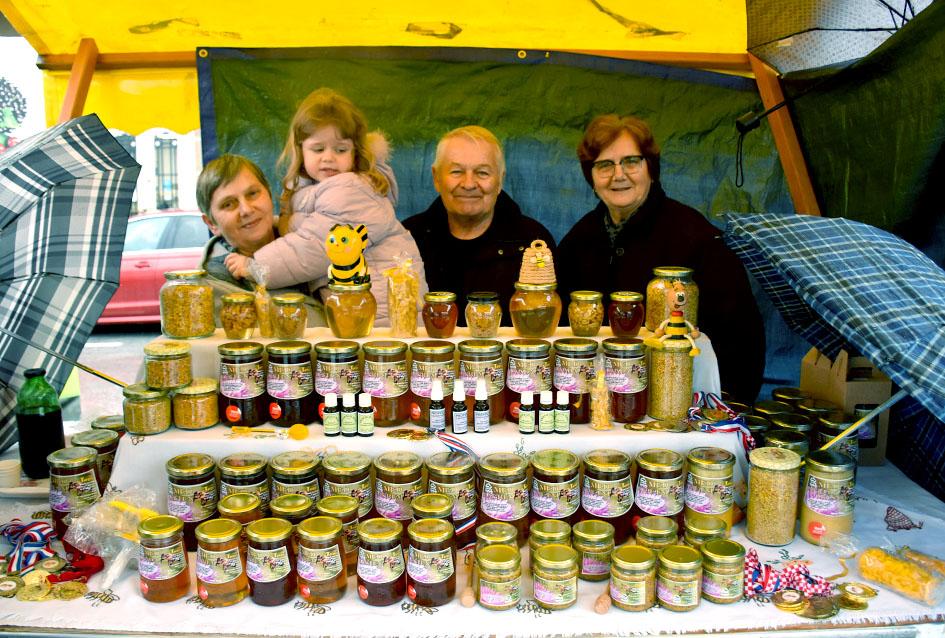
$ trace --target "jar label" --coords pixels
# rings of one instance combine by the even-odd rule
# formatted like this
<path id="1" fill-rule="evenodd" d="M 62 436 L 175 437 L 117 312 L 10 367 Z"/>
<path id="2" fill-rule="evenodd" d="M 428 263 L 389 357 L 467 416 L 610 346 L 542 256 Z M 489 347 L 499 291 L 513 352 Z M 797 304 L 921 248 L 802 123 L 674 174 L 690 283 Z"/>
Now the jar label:
<path id="1" fill-rule="evenodd" d="M 555 431 L 555 411 L 553 410 L 539 409 L 538 414 L 538 432 L 543 434 L 552 433 Z"/>
<path id="2" fill-rule="evenodd" d="M 240 399 L 257 397 L 266 391 L 266 375 L 262 365 L 262 359 L 247 363 L 221 363 L 220 370 L 220 394 L 226 397 Z"/>
<path id="3" fill-rule="evenodd" d="M 222 551 L 211 551 L 198 546 L 195 572 L 198 580 L 204 583 L 213 584 L 222 584 L 233 581 L 242 574 L 243 569 L 238 547 Z"/>
<path id="4" fill-rule="evenodd" d="M 714 478 L 701 477 L 689 472 L 687 478 L 685 493 L 685 503 L 688 508 L 694 511 L 705 514 L 721 514 L 730 510 L 733 503 L 733 494 L 732 475 Z"/>
<path id="5" fill-rule="evenodd" d="M 385 518 L 396 520 L 409 520 L 413 518 L 412 500 L 423 493 L 422 480 L 418 479 L 410 483 L 390 483 L 377 479 L 375 490 L 375 503 L 377 511 Z"/>
<path id="6" fill-rule="evenodd" d="M 342 434 L 352 435 L 357 433 L 358 427 L 358 412 L 351 412 L 343 411 L 341 414 L 341 425 L 340 427 Z"/>
<path id="7" fill-rule="evenodd" d="M 234 485 L 226 483 L 225 480 L 221 479 L 220 486 L 220 498 L 222 499 L 231 494 L 239 493 L 254 494 L 259 497 L 262 509 L 266 509 L 270 500 L 269 480 L 265 478 L 256 484 L 248 485 Z"/>
<path id="8" fill-rule="evenodd" d="M 505 377 L 501 357 L 489 360 L 476 360 L 476 361 L 460 359 L 459 364 L 459 374 L 462 381 L 465 394 L 471 397 L 475 396 L 477 382 L 478 378 L 484 378 L 488 397 L 495 395 L 503 390 L 505 383 Z"/>
<path id="9" fill-rule="evenodd" d="M 203 521 L 216 514 L 218 498 L 215 478 L 211 475 L 208 481 L 194 485 L 179 485 L 169 482 L 167 503 L 168 513 L 186 522 Z"/>
<path id="10" fill-rule="evenodd" d="M 638 507 L 649 514 L 665 516 L 675 515 L 683 509 L 684 499 L 684 485 L 682 477 L 670 479 L 657 479 L 646 477 L 641 473 L 638 477 L 636 491 L 636 500 Z"/>
<path id="11" fill-rule="evenodd" d="M 577 595 L 577 578 L 576 576 L 562 580 L 550 580 L 534 575 L 534 598 L 547 604 L 560 605 L 573 603 L 576 599 Z"/>
<path id="12" fill-rule="evenodd" d="M 446 494 L 453 498 L 454 504 L 452 514 L 453 521 L 461 521 L 474 515 L 476 511 L 477 499 L 475 482 L 475 478 L 472 477 L 466 481 L 448 484 L 440 483 L 430 480 L 428 489 L 430 493 L 439 493 Z"/>
<path id="13" fill-rule="evenodd" d="M 267 391 L 270 396 L 279 399 L 297 399 L 305 397 L 312 393 L 313 387 L 312 367 L 310 362 L 295 364 L 275 364 L 270 361 L 268 366 L 267 385 Z"/>
<path id="14" fill-rule="evenodd" d="M 570 358 L 560 355 L 556 355 L 553 381 L 555 389 L 566 391 L 572 394 L 584 394 L 588 392 L 590 384 L 597 377 L 593 358 Z"/>
<path id="15" fill-rule="evenodd" d="M 51 509 L 62 512 L 70 512 L 82 509 L 96 501 L 101 495 L 94 470 L 89 470 L 78 474 L 60 475 L 50 471 L 50 482 L 49 501 Z"/>
<path id="16" fill-rule="evenodd" d="M 362 436 L 373 436 L 375 422 L 373 410 L 366 412 L 358 411 L 357 428 L 358 434 Z"/>
<path id="17" fill-rule="evenodd" d="M 590 478 L 585 473 L 581 500 L 582 506 L 587 513 L 595 517 L 608 518 L 618 517 L 628 512 L 634 502 L 632 478 L 629 474 L 621 480 L 607 481 Z"/>
<path id="18" fill-rule="evenodd" d="M 317 503 L 320 497 L 320 492 L 317 477 L 305 483 L 297 483 L 291 484 L 278 481 L 274 478 L 272 479 L 271 496 L 273 500 L 278 497 L 287 494 L 302 494 L 309 497 L 312 501 L 313 505 Z"/>
<path id="19" fill-rule="evenodd" d="M 405 394 L 409 387 L 407 366 L 406 359 L 394 362 L 378 362 L 364 359 L 363 391 L 379 398 L 394 398 Z"/>
<path id="20" fill-rule="evenodd" d="M 292 570 L 287 547 L 282 547 L 271 550 L 265 550 L 257 549 L 250 545 L 247 553 L 246 568 L 248 577 L 256 582 L 264 583 L 277 581 L 288 576 Z"/>
<path id="21" fill-rule="evenodd" d="M 512 391 L 518 393 L 526 391 L 538 392 L 552 390 L 552 371 L 549 357 L 545 356 L 541 358 L 529 359 L 522 359 L 508 356 L 508 372 L 506 378 L 507 387 Z"/>
<path id="22" fill-rule="evenodd" d="M 495 607 L 509 607 L 519 604 L 521 597 L 521 575 L 509 581 L 501 582 L 494 582 L 480 579 L 479 584 L 479 600 L 482 604 Z"/>
<path id="23" fill-rule="evenodd" d="M 480 507 L 484 514 L 495 520 L 504 521 L 512 521 L 520 519 L 528 514 L 530 508 L 528 484 L 526 480 L 510 484 L 493 483 L 487 480 L 483 480 L 483 492 L 481 498 Z"/>
<path id="24" fill-rule="evenodd" d="M 647 369 L 644 356 L 629 358 L 618 358 L 605 356 L 605 381 L 607 386 L 612 392 L 624 394 L 633 394 L 647 389 L 648 381 Z"/>
<path id="25" fill-rule="evenodd" d="M 667 604 L 682 607 L 688 607 L 698 605 L 700 601 L 700 580 L 684 581 L 677 581 L 669 579 L 660 573 L 657 579 L 657 596 L 659 600 Z"/>
<path id="26" fill-rule="evenodd" d="M 581 556 L 582 560 L 581 569 L 581 575 L 595 576 L 609 573 L 611 566 L 611 556 L 614 550 L 610 549 L 603 552 L 582 552 Z"/>
<path id="27" fill-rule="evenodd" d="M 824 516 L 833 517 L 840 517 L 852 515 L 854 508 L 854 478 L 838 479 L 826 479 L 807 473 L 806 486 L 804 497 L 804 503 L 811 511 Z"/>
<path id="28" fill-rule="evenodd" d="M 404 572 L 405 566 L 403 552 L 399 543 L 394 548 L 382 551 L 369 551 L 360 546 L 358 555 L 357 574 L 363 580 L 374 584 L 391 582 L 399 578 Z"/>
<path id="29" fill-rule="evenodd" d="M 330 393 L 334 393 L 340 396 L 346 393 L 358 394 L 361 390 L 361 375 L 359 371 L 357 360 L 345 363 L 326 362 L 321 360 L 316 360 L 315 387 L 317 393 L 324 396 Z"/>
<path id="30" fill-rule="evenodd" d="M 138 563 L 140 576 L 148 580 L 167 580 L 175 577 L 187 568 L 187 559 L 182 540 L 168 546 L 159 548 L 152 548 L 139 545 L 139 559 Z"/>
<path id="31" fill-rule="evenodd" d="M 342 537 L 345 554 L 348 554 L 359 549 L 360 542 L 357 530 L 358 526 L 358 519 L 356 518 L 353 520 L 348 522 L 342 523 Z"/>
<path id="32" fill-rule="evenodd" d="M 629 581 L 612 574 L 610 580 L 610 596 L 612 600 L 630 606 L 641 606 L 647 603 L 646 597 L 647 580 L 635 581 Z"/>
<path id="33" fill-rule="evenodd" d="M 113 450 L 109 452 L 99 453 L 97 457 L 97 461 L 100 473 L 105 481 L 112 473 L 116 451 Z"/>
<path id="34" fill-rule="evenodd" d="M 837 451 L 848 455 L 856 461 L 858 459 L 859 445 L 859 438 L 870 438 L 868 437 L 858 437 L 855 432 L 854 434 L 842 439 L 832 447 Z M 819 432 L 818 437 L 821 446 L 833 439 L 835 435 Z M 861 427 L 859 431 L 862 435 L 864 428 Z"/>
<path id="35" fill-rule="evenodd" d="M 451 360 L 443 362 L 428 362 L 413 360 L 411 369 L 410 382 L 410 389 L 415 395 L 430 398 L 433 379 L 440 379 L 444 397 L 451 395 L 454 389 L 455 373 Z"/>
<path id="36" fill-rule="evenodd" d="M 563 482 L 543 482 L 534 477 L 530 496 L 532 510 L 541 517 L 556 519 L 565 518 L 576 512 L 580 505 L 580 497 L 579 478 L 576 474 L 573 478 Z"/>
<path id="37" fill-rule="evenodd" d="M 371 480 L 369 475 L 359 481 L 351 483 L 333 483 L 326 480 L 323 483 L 323 491 L 326 498 L 330 496 L 339 495 L 351 496 L 357 499 L 359 503 L 358 518 L 365 518 L 374 506 L 374 496 L 371 487 Z"/>
<path id="38" fill-rule="evenodd" d="M 702 593 L 705 595 L 710 595 L 717 598 L 728 599 L 741 599 L 744 594 L 744 575 L 743 571 L 736 574 L 719 574 L 708 570 L 704 568 L 702 579 Z"/>
<path id="39" fill-rule="evenodd" d="M 344 563 L 337 544 L 326 548 L 317 549 L 306 547 L 300 543 L 297 561 L 297 570 L 298 576 L 306 580 L 315 582 L 328 580 L 336 578 L 344 568 Z"/>
<path id="40" fill-rule="evenodd" d="M 437 551 L 425 551 L 419 550 L 409 545 L 407 559 L 407 573 L 413 580 L 421 583 L 430 584 L 444 582 L 454 574 L 454 568 L 452 552 L 449 548 Z"/>

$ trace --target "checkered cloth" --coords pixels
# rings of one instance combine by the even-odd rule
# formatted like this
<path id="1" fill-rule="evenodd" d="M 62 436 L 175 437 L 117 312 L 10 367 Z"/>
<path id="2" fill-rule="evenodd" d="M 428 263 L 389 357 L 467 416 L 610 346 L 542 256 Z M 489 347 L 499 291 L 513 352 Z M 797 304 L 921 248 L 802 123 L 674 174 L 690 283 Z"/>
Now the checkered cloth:
<path id="1" fill-rule="evenodd" d="M 132 196 L 140 167 L 108 132 L 96 115 L 87 115 L 49 129 L 0 154 L 0 326 L 74 360 L 78 356 L 108 300 L 117 289 L 123 245 Z M 47 369 L 46 378 L 59 392 L 71 372 L 71 366 L 5 335 L 0 335 L 0 383 L 9 386 L 0 398 L 0 453 L 16 441 L 13 390 L 23 384 L 23 371 L 36 366 Z"/>

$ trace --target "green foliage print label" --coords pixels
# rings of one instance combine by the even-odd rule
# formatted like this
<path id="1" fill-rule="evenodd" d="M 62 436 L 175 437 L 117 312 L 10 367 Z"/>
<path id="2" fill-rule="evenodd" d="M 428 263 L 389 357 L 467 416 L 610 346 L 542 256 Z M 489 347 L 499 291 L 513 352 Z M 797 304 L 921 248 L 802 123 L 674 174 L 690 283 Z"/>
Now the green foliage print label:
<path id="1" fill-rule="evenodd" d="M 405 568 L 403 552 L 399 544 L 392 549 L 381 551 L 371 551 L 359 547 L 357 571 L 358 576 L 365 581 L 376 584 L 390 582 L 400 577 Z"/>
<path id="2" fill-rule="evenodd" d="M 394 362 L 381 362 L 371 361 L 366 359 L 364 363 L 363 386 L 363 391 L 379 398 L 393 398 L 405 394 L 409 387 L 409 380 L 406 360 Z"/>
<path id="3" fill-rule="evenodd" d="M 277 581 L 288 576 L 291 571 L 291 564 L 289 560 L 288 550 L 285 546 L 272 550 L 262 550 L 249 546 L 247 557 L 246 568 L 248 577 L 254 581 L 264 583 Z"/>
<path id="4" fill-rule="evenodd" d="M 209 480 L 203 483 L 195 485 L 178 485 L 168 482 L 168 496 L 167 505 L 169 514 L 177 517 L 186 522 L 193 522 L 205 520 L 216 514 L 218 497 L 215 479 L 211 476 Z"/>
<path id="5" fill-rule="evenodd" d="M 429 492 L 446 494 L 453 498 L 454 502 L 452 517 L 453 521 L 461 521 L 475 514 L 477 501 L 476 494 L 475 478 L 473 477 L 468 480 L 460 483 L 454 483 L 448 484 L 429 481 Z"/>
<path id="6" fill-rule="evenodd" d="M 611 558 L 613 551 L 612 549 L 604 552 L 581 552 L 581 575 L 596 576 L 609 573 L 611 570 Z"/>
<path id="7" fill-rule="evenodd" d="M 585 475 L 583 489 L 581 498 L 582 506 L 588 513 L 595 517 L 606 518 L 613 518 L 618 517 L 628 512 L 634 502 L 632 477 L 628 474 L 625 478 L 614 481 L 605 481 L 591 478 Z"/>
<path id="8" fill-rule="evenodd" d="M 326 498 L 330 496 L 339 495 L 351 496 L 357 499 L 359 503 L 359 508 L 358 515 L 359 519 L 365 518 L 372 508 L 374 504 L 374 500 L 370 476 L 368 476 L 358 482 L 348 483 L 333 483 L 326 480 L 323 484 L 324 495 Z"/>
<path id="9" fill-rule="evenodd" d="M 716 598 L 727 599 L 739 599 L 743 597 L 744 593 L 744 575 L 742 572 L 735 574 L 720 574 L 704 569 L 703 568 L 702 585 L 702 593 Z"/>
<path id="10" fill-rule="evenodd" d="M 659 574 L 657 580 L 657 596 L 659 600 L 669 605 L 684 607 L 698 605 L 700 600 L 700 586 L 701 582 L 698 580 L 681 582 L 669 579 Z"/>
<path id="11" fill-rule="evenodd" d="M 499 393 L 505 386 L 505 376 L 501 356 L 495 359 L 478 361 L 460 360 L 459 365 L 459 376 L 462 381 L 465 394 L 474 398 L 478 378 L 484 378 L 486 387 L 487 395 L 492 396 Z"/>
<path id="12" fill-rule="evenodd" d="M 565 605 L 575 602 L 577 595 L 577 576 L 562 580 L 549 580 L 536 575 L 534 578 L 534 598 L 539 601 L 549 604 L 556 605 Z"/>
<path id="13" fill-rule="evenodd" d="M 357 531 L 358 523 L 358 519 L 356 519 L 346 523 L 342 523 L 342 536 L 344 552 L 347 554 L 357 550 L 360 545 L 360 540 Z"/>
<path id="14" fill-rule="evenodd" d="M 50 487 L 49 500 L 51 509 L 62 512 L 70 512 L 82 509 L 96 501 L 101 495 L 93 469 L 82 473 L 62 476 L 54 473 L 50 473 Z"/>
<path id="15" fill-rule="evenodd" d="M 530 496 L 532 509 L 539 517 L 555 519 L 565 518 L 576 512 L 580 504 L 579 476 L 576 476 L 565 482 L 557 482 L 553 483 L 543 482 L 534 477 Z"/>
<path id="16" fill-rule="evenodd" d="M 154 548 L 139 546 L 139 573 L 141 577 L 150 580 L 167 580 L 175 577 L 187 568 L 187 560 L 182 541 L 166 547 Z"/>
<path id="17" fill-rule="evenodd" d="M 692 510 L 704 514 L 721 514 L 731 509 L 734 497 L 732 475 L 726 477 L 710 478 L 698 476 L 690 472 L 687 477 L 685 496 L 686 506 Z"/>
<path id="18" fill-rule="evenodd" d="M 479 584 L 479 599 L 480 603 L 487 606 L 504 608 L 513 606 L 519 603 L 521 598 L 521 577 L 519 576 L 512 580 L 503 582 L 494 582 L 480 579 Z"/>
<path id="19" fill-rule="evenodd" d="M 447 580 L 454 572 L 452 553 L 449 548 L 432 552 L 419 550 L 412 546 L 408 546 L 407 573 L 415 581 L 427 584 L 439 583 Z"/>
<path id="20" fill-rule="evenodd" d="M 627 581 L 611 574 L 610 583 L 610 596 L 615 601 L 630 606 L 640 606 L 646 604 L 646 581 Z"/>
<path id="21" fill-rule="evenodd" d="M 323 581 L 333 579 L 340 574 L 344 566 L 337 544 L 327 548 L 315 549 L 300 545 L 297 563 L 297 570 L 299 577 L 309 581 Z"/>
<path id="22" fill-rule="evenodd" d="M 240 576 L 243 569 L 238 547 L 223 551 L 210 551 L 198 546 L 196 568 L 196 576 L 201 582 L 211 584 L 221 584 L 229 582 Z"/>

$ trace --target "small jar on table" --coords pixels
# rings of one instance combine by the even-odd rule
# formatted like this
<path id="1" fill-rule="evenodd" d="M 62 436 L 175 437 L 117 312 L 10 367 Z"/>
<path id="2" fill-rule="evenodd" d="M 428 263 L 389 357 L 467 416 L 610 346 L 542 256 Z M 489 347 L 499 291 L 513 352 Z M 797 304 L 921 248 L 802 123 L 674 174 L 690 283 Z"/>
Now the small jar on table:
<path id="1" fill-rule="evenodd" d="M 462 381 L 466 399 L 468 426 L 472 427 L 472 419 L 477 381 L 482 377 L 485 381 L 490 424 L 495 425 L 502 422 L 505 417 L 506 399 L 504 391 L 505 385 L 505 371 L 502 359 L 503 343 L 493 340 L 465 340 L 458 343 L 459 357 L 458 382 Z"/>
<path id="2" fill-rule="evenodd" d="M 457 324 L 459 312 L 456 302 L 456 294 L 451 292 L 428 292 L 423 296 L 424 302 L 421 313 L 428 336 L 435 339 L 443 339 L 451 337 Z"/>
<path id="3" fill-rule="evenodd" d="M 218 383 L 215 379 L 207 378 L 195 378 L 189 385 L 178 389 L 174 393 L 172 399 L 172 413 L 175 426 L 185 430 L 199 430 L 209 428 L 219 423 L 219 408 Z"/>
<path id="4" fill-rule="evenodd" d="M 685 491 L 685 507 L 684 514 L 686 518 L 699 514 L 720 519 L 726 526 L 726 538 L 731 530 L 734 520 L 733 470 L 735 461 L 734 455 L 726 450 L 713 447 L 698 447 L 690 450 L 687 456 L 688 468 Z"/>
<path id="5" fill-rule="evenodd" d="M 407 363 L 407 344 L 400 341 L 372 341 L 363 344 L 364 358 L 364 371 L 362 385 L 363 391 L 371 395 L 371 401 L 374 412 L 374 422 L 376 427 L 391 427 L 405 423 L 410 418 L 409 371 Z"/>
<path id="6" fill-rule="evenodd" d="M 275 337 L 284 340 L 302 339 L 307 323 L 307 310 L 304 304 L 304 295 L 297 293 L 285 293 L 271 296 L 270 317 Z"/>
<path id="7" fill-rule="evenodd" d="M 423 493 L 422 469 L 423 463 L 419 456 L 411 452 L 391 451 L 374 458 L 374 465 L 376 472 L 375 494 L 374 503 L 379 514 L 384 517 L 401 523 L 404 533 L 413 518 L 412 500 Z"/>
<path id="8" fill-rule="evenodd" d="M 325 301 L 325 309 L 327 322 L 333 335 L 340 339 L 352 339 L 366 337 L 372 330 L 377 310 L 377 302 L 371 291 L 371 283 L 354 285 L 343 285 L 329 284 L 329 293 Z"/>
<path id="9" fill-rule="evenodd" d="M 290 540 L 293 530 L 291 524 L 286 520 L 274 518 L 263 518 L 248 525 L 246 529 L 248 548 L 246 569 L 249 580 L 250 596 L 254 603 L 263 606 L 277 606 L 292 601 L 297 591 L 296 554 L 291 551 Z"/>
<path id="10" fill-rule="evenodd" d="M 452 342 L 437 340 L 416 341 L 410 346 L 412 357 L 409 383 L 411 392 L 411 419 L 414 424 L 424 427 L 429 426 L 429 410 L 433 381 L 439 379 L 442 385 L 443 403 L 446 413 L 450 413 L 455 380 L 454 352 L 456 347 Z"/>
<path id="11" fill-rule="evenodd" d="M 290 427 L 296 423 L 307 424 L 315 421 L 317 416 L 314 389 L 314 378 L 311 354 L 312 347 L 308 342 L 296 340 L 274 342 L 267 346 L 268 364 L 266 379 L 268 418 L 272 425 L 282 427 Z"/>
<path id="12" fill-rule="evenodd" d="M 185 453 L 172 458 L 166 462 L 166 471 L 168 479 L 167 498 L 167 507 L 168 513 L 179 518 L 183 523 L 183 532 L 187 551 L 195 551 L 197 547 L 195 529 L 201 522 L 215 516 L 217 511 L 218 495 L 216 480 L 214 473 L 215 463 L 210 455 L 203 453 Z"/>
<path id="13" fill-rule="evenodd" d="M 316 505 L 317 512 L 321 516 L 328 516 L 336 518 L 341 522 L 342 530 L 342 540 L 347 576 L 356 574 L 359 540 L 357 531 L 358 525 L 358 500 L 351 496 L 336 495 L 321 499 Z"/>
<path id="14" fill-rule="evenodd" d="M 633 531 L 630 509 L 634 501 L 631 471 L 632 459 L 628 454 L 617 450 L 603 449 L 589 452 L 583 458 L 584 473 L 581 500 L 581 519 L 600 519 L 611 523 L 615 527 L 614 540 L 616 544 L 621 545 L 630 537 Z"/>
<path id="15" fill-rule="evenodd" d="M 263 362 L 264 347 L 261 343 L 247 341 L 222 343 L 217 349 L 220 356 L 219 413 L 225 425 L 233 426 L 254 427 L 267 421 L 266 372 Z"/>
<path id="16" fill-rule="evenodd" d="M 636 337 L 644 323 L 644 309 L 643 296 L 640 292 L 622 291 L 610 293 L 610 303 L 608 309 L 608 316 L 609 324 L 615 337 Z"/>
<path id="17" fill-rule="evenodd" d="M 456 583 L 456 551 L 453 525 L 447 520 L 426 518 L 412 522 L 407 529 L 408 542 L 406 564 L 408 597 L 415 603 L 423 607 L 437 607 L 449 603 L 455 595 Z"/>
<path id="18" fill-rule="evenodd" d="M 512 296 L 509 303 L 509 309 L 512 323 L 518 336 L 529 338 L 543 338 L 551 336 L 556 330 L 562 310 L 562 305 L 560 297 L 556 291 L 557 284 L 530 284 L 516 281 L 515 286 L 516 291 Z"/>
<path id="19" fill-rule="evenodd" d="M 661 607 L 674 611 L 689 611 L 698 607 L 701 599 L 702 569 L 702 557 L 699 551 L 679 544 L 660 549 L 658 554 L 657 591 L 657 598 Z"/>
<path id="20" fill-rule="evenodd" d="M 257 323 L 257 313 L 254 295 L 250 293 L 231 293 L 221 296 L 220 321 L 227 339 L 239 340 L 252 338 Z"/>
<path id="21" fill-rule="evenodd" d="M 471 336 L 475 338 L 495 338 L 501 322 L 502 310 L 499 302 L 500 298 L 498 293 L 485 291 L 481 292 L 472 292 L 467 295 L 467 303 L 464 314 L 465 320 Z"/>
<path id="22" fill-rule="evenodd" d="M 614 606 L 625 611 L 644 611 L 652 607 L 656 600 L 656 553 L 647 547 L 632 545 L 624 545 L 616 549 L 612 555 L 609 594 Z"/>
<path id="23" fill-rule="evenodd" d="M 807 455 L 803 503 L 801 508 L 799 529 L 801 537 L 807 542 L 818 545 L 825 534 L 847 534 L 852 531 L 854 510 L 855 463 L 851 456 L 829 449 L 812 451 Z"/>
<path id="24" fill-rule="evenodd" d="M 614 527 L 608 522 L 599 520 L 589 519 L 575 524 L 573 530 L 573 545 L 579 555 L 579 579 L 590 581 L 607 580 L 610 572 L 611 557 L 615 548 L 614 535 Z"/>
<path id="25" fill-rule="evenodd" d="M 366 603 L 373 606 L 388 606 L 398 603 L 406 592 L 406 581 L 404 553 L 402 545 L 403 528 L 400 522 L 383 518 L 374 518 L 359 522 L 358 531 L 360 544 L 357 571 L 358 595 Z"/>
<path id="26" fill-rule="evenodd" d="M 171 400 L 166 389 L 152 389 L 144 383 L 139 383 L 126 386 L 122 389 L 124 422 L 127 432 L 134 435 L 149 435 L 162 433 L 171 427 Z"/>
<path id="27" fill-rule="evenodd" d="M 605 380 L 611 393 L 611 411 L 613 420 L 619 423 L 634 423 L 640 421 L 647 412 L 649 378 L 645 347 L 640 339 L 624 338 L 609 338 L 602 341 L 602 347 L 604 354 Z"/>
<path id="28" fill-rule="evenodd" d="M 661 549 L 678 543 L 678 526 L 676 520 L 663 516 L 645 516 L 637 520 L 635 540 L 636 544 L 657 551 Z"/>
<path id="29" fill-rule="evenodd" d="M 714 539 L 707 542 L 700 547 L 703 559 L 702 598 L 718 604 L 728 604 L 741 601 L 744 595 L 745 549 L 742 545 L 734 541 L 723 539 Z"/>
<path id="30" fill-rule="evenodd" d="M 115 456 L 119 441 L 119 436 L 116 432 L 107 430 L 86 430 L 72 436 L 70 441 L 71 447 L 88 447 L 93 449 L 97 452 L 96 463 L 102 487 L 107 486 L 111 475 Z"/>
<path id="31" fill-rule="evenodd" d="M 519 547 L 525 544 L 528 530 L 528 516 L 530 509 L 529 488 L 527 479 L 528 461 L 519 455 L 511 453 L 494 453 L 482 457 L 479 464 L 482 483 L 480 498 L 481 523 L 502 522 L 514 526 L 517 531 L 517 543 Z"/>
<path id="32" fill-rule="evenodd" d="M 185 342 L 161 341 L 144 345 L 145 360 L 146 382 L 149 387 L 154 388 L 173 389 L 185 386 L 192 381 L 191 349 L 189 344 Z"/>
<path id="33" fill-rule="evenodd" d="M 303 599 L 312 604 L 327 604 L 341 599 L 347 591 L 346 555 L 344 551 L 342 523 L 336 518 L 325 516 L 315 516 L 307 519 L 299 523 L 297 529 L 299 544 L 297 567 L 298 589 Z"/>
<path id="34" fill-rule="evenodd" d="M 198 596 L 207 607 L 226 607 L 242 601 L 248 594 L 248 581 L 240 551 L 242 526 L 230 519 L 215 519 L 201 522 L 195 530 L 197 544 L 196 569 Z"/>
<path id="35" fill-rule="evenodd" d="M 789 544 L 794 538 L 797 514 L 798 478 L 801 459 L 799 455 L 791 450 L 773 447 L 755 449 L 750 453 L 749 496 L 746 514 L 746 538 L 761 545 L 780 546 Z"/>
<path id="36" fill-rule="evenodd" d="M 551 519 L 542 519 L 534 522 L 530 525 L 528 541 L 529 549 L 529 570 L 534 564 L 534 554 L 541 547 L 552 544 L 558 544 L 571 546 L 571 539 L 572 527 L 566 522 L 561 520 Z"/>
<path id="37" fill-rule="evenodd" d="M 578 337 L 597 337 L 603 322 L 604 312 L 602 301 L 603 293 L 592 291 L 582 291 L 571 292 L 571 301 L 568 307 L 568 318 L 572 334 Z"/>
<path id="38" fill-rule="evenodd" d="M 573 547 L 553 544 L 540 547 L 535 553 L 532 569 L 535 602 L 544 609 L 559 610 L 573 606 L 577 600 L 578 590 L 579 554 Z"/>
<path id="39" fill-rule="evenodd" d="M 533 476 L 530 496 L 532 515 L 532 521 L 544 519 L 559 519 L 572 525 L 578 521 L 577 513 L 580 505 L 580 482 L 579 477 L 580 461 L 576 455 L 566 450 L 551 449 L 536 452 L 531 461 Z"/>
<path id="40" fill-rule="evenodd" d="M 475 555 L 478 578 L 478 584 L 476 588 L 476 598 L 480 605 L 490 610 L 504 610 L 517 606 L 521 600 L 521 582 L 522 578 L 521 559 L 518 549 L 507 545 L 492 545 L 477 551 Z"/>
<path id="41" fill-rule="evenodd" d="M 554 389 L 568 392 L 569 400 L 570 422 L 574 424 L 588 424 L 591 418 L 590 403 L 590 386 L 596 378 L 595 358 L 598 346 L 597 342 L 591 339 L 579 338 L 566 338 L 554 340 L 555 357 L 553 377 Z"/>
<path id="42" fill-rule="evenodd" d="M 190 590 L 190 573 L 188 567 L 188 556 L 183 544 L 183 526 L 181 521 L 173 516 L 159 515 L 140 521 L 137 530 L 139 539 L 138 569 L 140 578 L 140 589 L 144 598 L 150 602 L 170 602 L 186 596 Z"/>
<path id="43" fill-rule="evenodd" d="M 638 469 L 634 503 L 631 509 L 634 516 L 664 516 L 674 519 L 678 526 L 683 525 L 683 512 L 685 500 L 685 477 L 683 473 L 684 457 L 675 451 L 662 449 L 641 450 L 636 459 Z"/>
<path id="44" fill-rule="evenodd" d="M 49 498 L 53 527 L 58 538 L 62 539 L 69 528 L 64 519 L 70 514 L 75 515 L 91 506 L 102 494 L 102 486 L 98 472 L 96 451 L 89 447 L 73 447 L 59 450 L 48 455 L 47 460 L 50 481 Z"/>
<path id="45" fill-rule="evenodd" d="M 207 271 L 198 269 L 169 271 L 164 274 L 165 281 L 159 292 L 162 331 L 165 336 L 181 339 L 201 338 L 211 336 L 215 331 L 215 321 L 213 305 L 213 289 L 206 281 Z"/>

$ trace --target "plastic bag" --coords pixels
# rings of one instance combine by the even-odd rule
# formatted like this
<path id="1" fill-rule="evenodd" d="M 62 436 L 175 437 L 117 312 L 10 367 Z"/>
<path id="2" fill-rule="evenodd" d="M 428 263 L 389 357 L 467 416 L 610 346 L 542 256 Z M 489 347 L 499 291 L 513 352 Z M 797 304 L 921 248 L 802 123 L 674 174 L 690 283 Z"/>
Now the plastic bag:
<path id="1" fill-rule="evenodd" d="M 263 337 L 272 337 L 274 334 L 270 316 L 270 305 L 271 299 L 266 287 L 268 283 L 270 272 L 269 266 L 257 262 L 253 259 L 249 265 L 249 272 L 256 284 L 255 289 L 255 300 L 257 319 L 260 335 Z"/>
<path id="2" fill-rule="evenodd" d="M 914 562 L 924 567 L 945 577 L 945 560 L 932 556 L 911 548 L 907 546 L 903 546 L 898 552 L 901 558 Z"/>
<path id="3" fill-rule="evenodd" d="M 412 268 L 412 261 L 406 252 L 402 252 L 393 258 L 399 266 L 384 270 L 382 274 L 387 278 L 388 300 L 388 310 L 390 321 L 391 337 L 415 337 L 417 333 L 420 284 L 418 275 Z"/>
<path id="4" fill-rule="evenodd" d="M 596 377 L 590 386 L 591 428 L 598 430 L 612 430 L 612 419 L 610 393 L 605 381 L 605 364 L 602 356 L 598 355 L 595 363 Z"/>
<path id="5" fill-rule="evenodd" d="M 878 547 L 870 547 L 863 551 L 857 563 L 863 580 L 877 583 L 913 600 L 928 606 L 938 606 L 945 598 L 945 578 L 920 564 L 903 558 Z"/>

